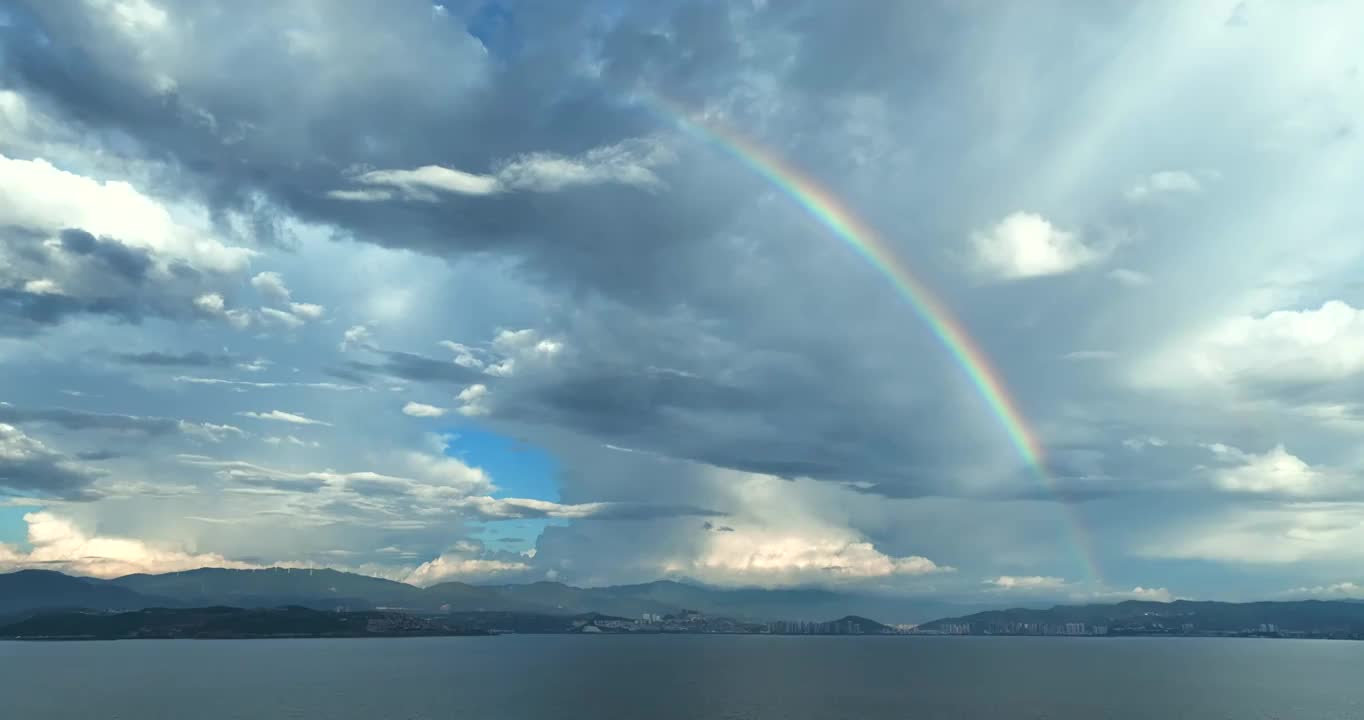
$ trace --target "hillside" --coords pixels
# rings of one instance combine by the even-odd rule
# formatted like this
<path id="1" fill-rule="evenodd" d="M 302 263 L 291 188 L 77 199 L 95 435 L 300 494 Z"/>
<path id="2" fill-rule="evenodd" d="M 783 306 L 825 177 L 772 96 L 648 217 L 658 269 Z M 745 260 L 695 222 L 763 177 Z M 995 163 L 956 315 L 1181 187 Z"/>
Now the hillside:
<path id="1" fill-rule="evenodd" d="M 380 612 L 326 612 L 297 607 L 269 609 L 246 609 L 222 607 L 187 609 L 150 609 L 121 613 L 65 612 L 43 613 L 0 627 L 0 638 L 31 640 L 102 639 L 146 639 L 322 637 L 373 637 L 486 634 L 482 631 L 427 618 Z"/>
<path id="2" fill-rule="evenodd" d="M 555 582 L 497 585 L 474 585 L 452 581 L 422 588 L 399 582 L 328 569 L 287 569 L 239 570 L 210 568 L 155 575 L 131 575 L 108 581 L 73 577 L 49 571 L 25 571 L 0 577 L 0 614 L 30 609 L 82 607 L 100 609 L 134 609 L 146 607 L 200 607 L 218 605 L 242 607 L 272 607 L 295 605 L 321 610 L 395 608 L 417 612 L 504 611 L 568 615 L 596 612 L 636 619 L 645 613 L 668 614 L 686 609 L 748 621 L 785 620 L 818 620 L 851 614 L 900 622 L 945 614 L 951 606 L 886 597 L 810 589 L 720 589 L 673 581 L 589 588 L 581 588 Z M 43 583 L 55 586 L 53 590 L 41 590 Z"/>
<path id="3" fill-rule="evenodd" d="M 1185 634 L 1244 635 L 1251 634 L 1326 637 L 1364 637 L 1364 604 L 1356 601 L 1321 601 L 1317 600 L 1237 603 L 1180 600 L 1169 603 L 1130 601 L 1104 605 L 1058 606 L 1047 609 L 1013 609 L 989 611 L 932 621 L 919 626 L 921 631 L 955 634 L 1092 635 L 1164 635 Z"/>
<path id="4" fill-rule="evenodd" d="M 35 570 L 23 570 L 14 573 L 0 574 L 0 614 L 8 614 L 43 608 L 88 608 L 114 610 L 138 609 L 152 605 L 176 604 L 174 600 L 163 597 L 149 596 L 103 580 L 69 576 L 55 571 Z"/>
<path id="5" fill-rule="evenodd" d="M 423 607 L 427 605 L 422 590 L 407 584 L 356 574 L 327 569 L 284 569 L 238 570 L 214 568 L 193 570 L 155 575 L 141 574 L 126 576 L 110 581 L 113 585 L 146 595 L 170 598 L 180 605 L 191 606 L 225 605 L 241 607 L 270 607 L 294 605 L 324 609 L 346 606 L 362 609 L 378 607 Z"/>

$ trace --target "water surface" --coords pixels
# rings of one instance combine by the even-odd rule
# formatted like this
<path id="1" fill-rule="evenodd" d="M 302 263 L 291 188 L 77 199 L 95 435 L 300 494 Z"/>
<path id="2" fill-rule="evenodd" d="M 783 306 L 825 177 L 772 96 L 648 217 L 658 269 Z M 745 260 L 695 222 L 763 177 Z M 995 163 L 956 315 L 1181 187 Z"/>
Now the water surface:
<path id="1" fill-rule="evenodd" d="M 293 718 L 314 720 L 573 719 L 935 719 L 1264 719 L 1304 720 L 1364 718 L 1364 642 L 1193 639 L 676 636 L 507 636 L 495 637 L 330 640 L 146 641 L 48 643 L 0 642 L 0 717 L 21 719 L 217 720 Z"/>

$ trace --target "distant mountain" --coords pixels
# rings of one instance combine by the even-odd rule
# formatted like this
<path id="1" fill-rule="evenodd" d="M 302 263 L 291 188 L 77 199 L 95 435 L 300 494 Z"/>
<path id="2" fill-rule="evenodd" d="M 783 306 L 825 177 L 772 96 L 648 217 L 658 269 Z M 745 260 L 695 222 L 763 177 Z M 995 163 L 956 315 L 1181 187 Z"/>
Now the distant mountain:
<path id="1" fill-rule="evenodd" d="M 0 575 L 0 614 L 9 614 L 38 609 L 53 608 L 83 608 L 107 610 L 122 610 L 137 609 L 158 604 L 175 604 L 166 598 L 152 597 L 102 580 L 69 576 L 59 572 L 42 570 L 24 570 Z"/>
<path id="2" fill-rule="evenodd" d="M 345 606 L 363 609 L 378 607 L 423 607 L 427 605 L 422 590 L 407 584 L 356 574 L 327 569 L 294 569 L 274 568 L 255 570 L 205 568 L 157 575 L 139 574 L 126 576 L 110 581 L 114 585 L 142 594 L 172 598 L 182 606 L 228 605 L 238 607 L 272 607 L 292 605 L 323 609 Z"/>
<path id="3" fill-rule="evenodd" d="M 66 612 L 43 613 L 0 626 L 0 638 L 34 640 L 91 639 L 251 638 L 306 637 L 378 637 L 489 634 L 484 630 L 452 625 L 443 620 L 372 611 L 360 612 L 326 612 L 294 606 L 268 609 L 246 609 L 223 607 L 180 609 L 159 608 L 120 613 Z"/>
<path id="4" fill-rule="evenodd" d="M 203 607 L 216 605 L 249 608 L 293 605 L 321 610 L 401 609 L 419 613 L 481 612 L 516 612 L 564 616 L 595 613 L 639 619 L 645 613 L 663 615 L 688 610 L 745 621 L 814 620 L 851 614 L 900 622 L 948 613 L 954 606 L 814 589 L 718 589 L 673 580 L 583 589 L 557 582 L 499 585 L 474 585 L 452 581 L 422 588 L 398 582 L 328 569 L 272 569 L 250 570 L 209 568 L 155 575 L 137 574 L 106 581 L 44 573 L 55 583 L 65 583 L 69 594 L 25 595 L 30 600 L 15 601 L 16 594 L 0 591 L 0 612 L 47 608 L 138 609 L 148 607 Z M 18 574 L 0 575 L 0 581 L 31 585 Z"/>
<path id="5" fill-rule="evenodd" d="M 988 611 L 965 616 L 940 619 L 921 625 L 919 630 L 963 634 L 1107 634 L 1111 635 L 1234 634 L 1266 634 L 1344 637 L 1364 637 L 1364 604 L 1357 601 L 1323 601 L 1317 600 L 1237 603 L 1180 600 L 1172 602 L 1129 601 L 1104 605 L 1058 606 L 1047 609 L 1012 609 Z"/>

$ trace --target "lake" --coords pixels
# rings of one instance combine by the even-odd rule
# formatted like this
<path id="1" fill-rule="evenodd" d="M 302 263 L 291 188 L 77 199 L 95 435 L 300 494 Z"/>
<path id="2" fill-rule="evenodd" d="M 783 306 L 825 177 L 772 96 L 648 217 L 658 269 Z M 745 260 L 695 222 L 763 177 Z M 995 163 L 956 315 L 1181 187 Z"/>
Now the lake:
<path id="1" fill-rule="evenodd" d="M 1364 717 L 1364 642 L 1228 639 L 714 636 L 567 636 L 563 635 L 393 639 L 0 643 L 0 715 L 18 720 L 183 720 L 276 719 L 377 720 L 582 718 L 587 719 L 961 719 L 1031 718 L 1057 720 L 1109 718 L 1318 720 Z"/>

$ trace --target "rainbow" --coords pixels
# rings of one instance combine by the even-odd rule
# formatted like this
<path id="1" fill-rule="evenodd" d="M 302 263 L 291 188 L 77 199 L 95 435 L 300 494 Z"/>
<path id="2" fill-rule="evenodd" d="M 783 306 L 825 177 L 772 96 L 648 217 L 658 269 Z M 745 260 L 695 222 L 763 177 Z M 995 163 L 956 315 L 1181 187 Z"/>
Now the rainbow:
<path id="1" fill-rule="evenodd" d="M 653 94 L 646 99 L 661 108 L 689 134 L 718 147 L 776 187 L 885 276 L 957 364 L 998 421 L 1022 461 L 1038 477 L 1046 491 L 1061 500 L 1071 527 L 1078 559 L 1092 581 L 1102 582 L 1098 565 L 1076 507 L 1065 502 L 1045 464 L 1045 452 L 1035 433 L 1031 431 L 1001 376 L 961 322 L 898 257 L 886 241 L 831 192 L 777 154 L 719 124 L 695 116 L 677 104 Z"/>

